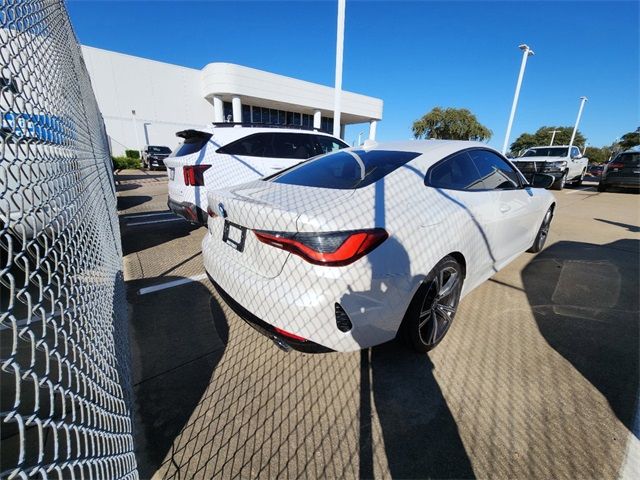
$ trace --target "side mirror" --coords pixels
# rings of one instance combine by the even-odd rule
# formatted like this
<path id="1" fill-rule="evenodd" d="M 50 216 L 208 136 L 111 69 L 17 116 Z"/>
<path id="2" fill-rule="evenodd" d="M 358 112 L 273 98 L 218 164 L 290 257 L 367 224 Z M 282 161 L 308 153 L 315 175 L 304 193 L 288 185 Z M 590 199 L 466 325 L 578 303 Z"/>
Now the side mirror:
<path id="1" fill-rule="evenodd" d="M 542 188 L 547 189 L 551 187 L 555 181 L 555 177 L 547 174 L 535 173 L 532 178 L 530 184 L 534 188 Z"/>

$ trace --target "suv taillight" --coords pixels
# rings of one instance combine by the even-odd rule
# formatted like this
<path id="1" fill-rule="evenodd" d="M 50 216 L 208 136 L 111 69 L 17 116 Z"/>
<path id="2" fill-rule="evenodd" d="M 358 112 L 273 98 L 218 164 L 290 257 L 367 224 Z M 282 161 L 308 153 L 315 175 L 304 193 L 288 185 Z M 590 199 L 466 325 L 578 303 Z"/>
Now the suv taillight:
<path id="1" fill-rule="evenodd" d="M 205 171 L 211 167 L 211 165 L 196 165 L 194 166 L 184 166 L 183 169 L 184 182 L 186 186 L 204 186 L 204 180 L 203 175 Z"/>
<path id="2" fill-rule="evenodd" d="M 625 165 L 622 163 L 616 162 L 614 162 L 607 165 L 608 168 L 624 168 Z"/>
<path id="3" fill-rule="evenodd" d="M 263 231 L 254 231 L 255 235 L 261 242 L 292 253 L 313 264 L 328 266 L 344 266 L 352 263 L 373 250 L 388 238 L 388 233 L 381 228 L 340 232 L 314 233 L 298 233 Z"/>

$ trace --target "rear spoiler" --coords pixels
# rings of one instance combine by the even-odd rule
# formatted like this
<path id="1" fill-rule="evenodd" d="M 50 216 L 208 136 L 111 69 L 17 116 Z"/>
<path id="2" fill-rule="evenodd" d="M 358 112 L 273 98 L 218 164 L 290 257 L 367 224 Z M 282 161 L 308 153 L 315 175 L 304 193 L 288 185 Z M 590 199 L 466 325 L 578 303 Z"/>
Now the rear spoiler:
<path id="1" fill-rule="evenodd" d="M 192 129 L 188 129 L 186 130 L 180 131 L 176 133 L 176 136 L 179 137 L 186 139 L 191 138 L 210 138 L 212 134 L 210 133 Z"/>

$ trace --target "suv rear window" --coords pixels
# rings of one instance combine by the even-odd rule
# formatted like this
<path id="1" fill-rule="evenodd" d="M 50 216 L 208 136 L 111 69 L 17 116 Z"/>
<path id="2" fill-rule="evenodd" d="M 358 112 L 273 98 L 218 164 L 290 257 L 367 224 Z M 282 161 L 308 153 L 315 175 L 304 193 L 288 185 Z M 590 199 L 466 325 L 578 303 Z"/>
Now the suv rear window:
<path id="1" fill-rule="evenodd" d="M 271 178 L 270 182 L 313 187 L 339 189 L 353 189 L 362 188 L 375 182 L 417 157 L 419 153 L 413 152 L 378 150 L 366 151 L 361 150 L 339 151 L 325 155 L 301 164 Z"/>
<path id="2" fill-rule="evenodd" d="M 621 163 L 628 167 L 636 167 L 640 166 L 640 153 L 621 153 L 612 161 L 617 163 Z"/>
<path id="3" fill-rule="evenodd" d="M 191 131 L 187 132 L 180 132 L 177 134 L 181 137 L 184 133 L 184 142 L 178 145 L 175 150 L 171 153 L 170 157 L 177 157 L 189 155 L 198 152 L 204 147 L 211 137 L 212 135 L 208 133 L 196 131 Z"/>
<path id="4" fill-rule="evenodd" d="M 335 150 L 348 147 L 346 143 L 330 137 L 303 133 L 281 132 L 264 132 L 249 135 L 228 144 L 218 149 L 217 153 L 246 156 L 305 160 L 314 156 Z"/>

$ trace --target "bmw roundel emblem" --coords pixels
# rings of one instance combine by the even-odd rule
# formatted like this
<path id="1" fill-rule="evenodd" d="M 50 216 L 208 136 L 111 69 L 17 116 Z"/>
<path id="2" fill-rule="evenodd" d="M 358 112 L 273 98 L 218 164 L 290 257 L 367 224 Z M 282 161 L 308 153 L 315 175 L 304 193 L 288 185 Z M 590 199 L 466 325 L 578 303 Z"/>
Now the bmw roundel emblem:
<path id="1" fill-rule="evenodd" d="M 223 203 L 219 203 L 218 206 L 218 211 L 220 215 L 222 218 L 226 218 L 227 217 L 227 213 L 224 207 Z"/>

